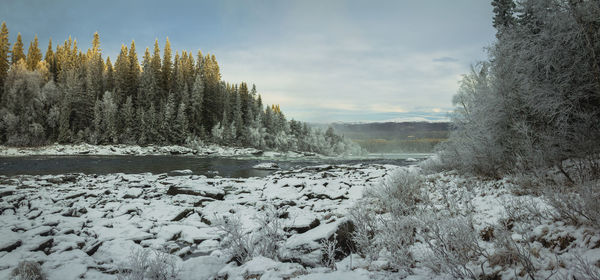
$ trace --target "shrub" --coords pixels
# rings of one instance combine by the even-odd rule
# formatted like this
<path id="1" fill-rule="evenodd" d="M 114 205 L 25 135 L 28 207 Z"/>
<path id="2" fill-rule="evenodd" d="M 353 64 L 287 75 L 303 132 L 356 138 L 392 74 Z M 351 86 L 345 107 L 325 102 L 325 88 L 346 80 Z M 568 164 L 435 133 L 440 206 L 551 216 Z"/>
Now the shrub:
<path id="1" fill-rule="evenodd" d="M 11 279 L 16 280 L 42 280 L 46 279 L 46 277 L 42 270 L 42 269 L 39 263 L 30 261 L 21 261 L 18 265 L 11 273 Z"/>
<path id="2" fill-rule="evenodd" d="M 597 200 L 600 200 L 600 180 L 596 180 L 576 185 L 572 188 L 562 188 L 556 187 L 548 190 L 544 197 L 546 200 L 555 210 L 554 215 L 556 218 L 568 221 L 576 225 L 587 224 L 597 228 L 600 227 L 600 205 Z"/>
<path id="3" fill-rule="evenodd" d="M 132 249 L 128 262 L 125 266 L 120 269 L 117 279 L 122 280 L 145 280 L 143 279 L 160 280 L 175 279 L 179 273 L 179 268 L 177 265 L 175 257 L 163 251 L 146 249 Z"/>
<path id="4" fill-rule="evenodd" d="M 436 217 L 435 215 L 426 219 L 422 223 L 422 233 L 425 244 L 429 248 L 431 253 L 428 259 L 428 266 L 436 273 L 443 272 L 448 273 L 458 279 L 467 279 L 465 278 L 477 279 L 478 273 L 472 265 L 477 264 L 482 267 L 483 262 L 481 257 L 487 257 L 487 253 L 479 244 L 478 235 L 473 226 L 472 217 L 450 217 L 442 216 Z M 484 270 L 480 272 L 484 275 Z"/>
<path id="5" fill-rule="evenodd" d="M 266 205 L 262 214 L 256 216 L 255 219 L 258 223 L 258 231 L 251 233 L 246 232 L 238 216 L 234 216 L 224 217 L 218 220 L 217 225 L 225 234 L 225 237 L 221 243 L 222 246 L 235 262 L 242 264 L 248 261 L 255 256 L 262 256 L 276 260 L 278 259 L 279 251 L 285 238 L 285 233 L 279 218 L 284 210 L 278 209 L 271 205 Z"/>
<path id="6" fill-rule="evenodd" d="M 365 196 L 375 198 L 378 202 L 383 211 L 391 213 L 396 216 L 403 216 L 413 214 L 417 209 L 417 204 L 424 201 L 425 197 L 422 191 L 423 177 L 416 170 L 402 168 L 396 171 L 389 176 L 383 179 L 380 185 L 374 188 L 366 190 Z"/>

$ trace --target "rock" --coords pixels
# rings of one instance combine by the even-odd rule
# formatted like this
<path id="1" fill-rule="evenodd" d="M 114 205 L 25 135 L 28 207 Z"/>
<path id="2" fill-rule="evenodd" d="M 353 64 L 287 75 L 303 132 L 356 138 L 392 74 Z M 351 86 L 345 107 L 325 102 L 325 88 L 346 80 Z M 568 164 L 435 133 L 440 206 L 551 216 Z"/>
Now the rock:
<path id="1" fill-rule="evenodd" d="M 3 245 L 3 247 L 0 247 L 0 252 L 10 252 L 19 247 L 22 245 L 22 241 L 20 240 L 15 241 L 15 242 Z"/>
<path id="2" fill-rule="evenodd" d="M 285 227 L 284 230 L 285 231 L 287 232 L 294 231 L 300 234 L 303 233 L 304 233 L 320 225 L 320 220 L 315 218 L 308 226 L 303 227 L 293 226 Z"/>
<path id="3" fill-rule="evenodd" d="M 0 198 L 14 194 L 14 191 L 3 191 L 5 192 L 0 192 Z"/>
<path id="4" fill-rule="evenodd" d="M 85 250 L 86 254 L 90 256 L 92 256 L 100 247 L 103 243 L 103 241 L 99 241 L 91 245 L 87 248 Z"/>
<path id="5" fill-rule="evenodd" d="M 192 170 L 186 169 L 184 170 L 173 170 L 167 173 L 168 176 L 184 176 L 191 175 L 193 174 Z"/>
<path id="6" fill-rule="evenodd" d="M 55 239 L 51 238 L 42 243 L 35 249 L 31 250 L 34 251 L 42 251 L 47 255 L 51 254 L 50 253 L 50 250 L 52 247 Z"/>
<path id="7" fill-rule="evenodd" d="M 271 162 L 265 162 L 253 166 L 254 169 L 265 170 L 279 170 L 280 168 L 278 165 L 278 164 Z"/>
<path id="8" fill-rule="evenodd" d="M 190 195 L 207 197 L 212 198 L 216 200 L 224 200 L 225 193 L 223 190 L 215 188 L 210 186 L 196 185 L 186 184 L 188 185 L 174 186 L 170 186 L 167 191 L 167 195 L 174 195 L 183 194 Z"/>
<path id="9" fill-rule="evenodd" d="M 194 212 L 194 209 L 186 209 L 184 210 L 174 218 L 170 221 L 179 221 L 185 218 Z"/>

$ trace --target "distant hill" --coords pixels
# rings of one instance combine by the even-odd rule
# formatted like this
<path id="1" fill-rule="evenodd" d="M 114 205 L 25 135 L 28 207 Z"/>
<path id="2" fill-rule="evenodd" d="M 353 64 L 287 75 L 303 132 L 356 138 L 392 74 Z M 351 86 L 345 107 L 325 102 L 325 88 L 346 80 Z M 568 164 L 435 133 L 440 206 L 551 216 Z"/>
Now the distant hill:
<path id="1" fill-rule="evenodd" d="M 373 153 L 400 152 L 432 152 L 437 144 L 447 139 L 450 127 L 448 122 L 384 122 L 382 123 L 336 123 L 330 124 L 336 132 L 356 142 L 369 151 Z"/>

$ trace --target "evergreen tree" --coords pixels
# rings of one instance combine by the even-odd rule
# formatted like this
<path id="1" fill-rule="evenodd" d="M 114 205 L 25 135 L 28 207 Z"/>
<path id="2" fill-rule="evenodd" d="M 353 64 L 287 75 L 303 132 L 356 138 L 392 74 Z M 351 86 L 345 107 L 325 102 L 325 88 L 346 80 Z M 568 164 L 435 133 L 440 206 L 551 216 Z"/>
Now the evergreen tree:
<path id="1" fill-rule="evenodd" d="M 179 106 L 174 122 L 172 133 L 173 133 L 173 142 L 177 144 L 183 144 L 187 138 L 188 128 L 188 122 L 186 114 L 186 105 L 182 102 Z"/>
<path id="2" fill-rule="evenodd" d="M 134 125 L 135 127 L 136 125 L 134 121 L 135 119 L 135 110 L 133 104 L 132 97 L 128 96 L 120 111 L 119 118 L 120 129 L 118 129 L 121 140 L 122 143 L 133 144 L 136 138 Z"/>
<path id="3" fill-rule="evenodd" d="M 12 63 L 13 65 L 17 63 L 20 59 L 26 59 L 26 57 L 24 53 L 24 47 L 20 33 L 18 33 L 17 40 L 13 46 L 12 53 Z"/>
<path id="4" fill-rule="evenodd" d="M 44 58 L 44 60 L 48 66 L 48 69 L 51 74 L 52 79 L 56 81 L 56 73 L 57 71 L 56 66 L 55 55 L 53 49 L 52 43 L 52 39 L 50 37 L 48 45 Z"/>
<path id="5" fill-rule="evenodd" d="M 92 45 L 92 49 L 88 52 L 87 59 L 86 84 L 87 93 L 89 98 L 94 101 L 100 99 L 101 99 L 104 89 L 103 79 L 102 79 L 104 71 L 104 64 L 101 55 L 100 42 L 98 33 L 96 32 L 93 39 Z"/>
<path id="6" fill-rule="evenodd" d="M 5 82 L 10 66 L 9 58 L 10 48 L 10 44 L 8 35 L 9 35 L 8 29 L 5 22 L 2 23 L 0 30 L 0 101 L 4 91 L 4 86 Z"/>
<path id="7" fill-rule="evenodd" d="M 146 109 L 149 108 L 150 104 L 159 104 L 158 99 L 158 86 L 154 70 L 152 68 L 152 59 L 150 56 L 149 51 L 147 48 L 143 60 L 143 70 L 141 74 L 140 81 L 140 88 L 139 92 L 141 97 L 139 104 L 142 108 Z"/>
<path id="8" fill-rule="evenodd" d="M 106 64 L 104 74 L 104 87 L 106 91 L 115 92 L 115 87 L 114 70 L 109 56 L 106 61 Z"/>
<path id="9" fill-rule="evenodd" d="M 129 63 L 128 50 L 126 46 L 122 45 L 120 53 L 115 64 L 115 73 L 114 77 L 115 81 L 115 90 L 116 94 L 114 98 L 117 105 L 118 104 L 122 104 L 126 99 L 129 93 L 129 88 L 130 86 L 129 82 L 131 65 L 130 67 Z"/>
<path id="10" fill-rule="evenodd" d="M 203 132 L 201 128 L 202 128 L 202 115 L 204 92 L 204 83 L 200 72 L 196 76 L 195 81 L 192 88 L 190 102 L 191 108 L 190 126 L 192 134 L 199 135 Z"/>
<path id="11" fill-rule="evenodd" d="M 26 57 L 27 67 L 30 71 L 32 71 L 36 70 L 36 68 L 39 62 L 42 58 L 42 55 L 38 45 L 39 45 L 37 35 L 34 36 L 34 41 L 30 43 L 29 49 Z"/>
<path id="12" fill-rule="evenodd" d="M 163 93 L 163 98 L 168 96 L 168 94 L 172 89 L 172 59 L 171 57 L 172 53 L 169 39 L 167 36 L 163 54 L 161 73 L 162 77 L 161 78 L 161 86 Z"/>
<path id="13" fill-rule="evenodd" d="M 136 99 L 138 92 L 139 86 L 139 82 L 140 68 L 138 59 L 136 51 L 135 43 L 132 39 L 130 50 L 129 48 L 128 62 L 129 69 L 127 77 L 127 85 L 128 83 L 127 92 L 127 96 L 132 97 L 134 103 L 132 104 L 136 105 L 138 104 Z"/>

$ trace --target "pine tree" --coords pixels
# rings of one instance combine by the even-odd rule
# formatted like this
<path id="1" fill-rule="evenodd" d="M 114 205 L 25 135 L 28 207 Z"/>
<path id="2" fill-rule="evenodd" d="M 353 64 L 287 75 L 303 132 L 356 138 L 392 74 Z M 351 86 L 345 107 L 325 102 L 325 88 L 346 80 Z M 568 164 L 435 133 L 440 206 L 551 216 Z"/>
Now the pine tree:
<path id="1" fill-rule="evenodd" d="M 134 130 L 135 121 L 134 123 L 135 113 L 132 98 L 131 96 L 128 96 L 120 111 L 119 118 L 120 129 L 117 130 L 121 132 L 120 133 L 121 143 L 133 144 L 136 137 Z"/>
<path id="2" fill-rule="evenodd" d="M 130 85 L 128 80 L 130 76 L 130 67 L 129 63 L 128 50 L 126 46 L 122 45 L 120 53 L 115 64 L 115 95 L 114 99 L 117 104 L 122 104 L 126 99 L 128 95 L 129 91 L 129 85 Z"/>
<path id="3" fill-rule="evenodd" d="M 174 101 L 173 99 L 173 95 L 169 95 L 167 102 L 164 103 L 161 112 L 162 117 L 160 123 L 160 129 L 159 127 L 161 138 L 161 142 L 165 143 L 169 143 L 173 142 L 172 125 L 173 118 L 175 107 Z"/>
<path id="4" fill-rule="evenodd" d="M 169 39 L 167 37 L 163 53 L 163 56 L 161 72 L 162 75 L 161 80 L 161 87 L 163 91 L 163 97 L 167 97 L 169 92 L 172 90 L 172 71 L 171 48 Z"/>
<path id="5" fill-rule="evenodd" d="M 86 86 L 88 97 L 92 100 L 96 100 L 101 99 L 104 89 L 103 79 L 104 65 L 101 55 L 100 42 L 98 33 L 96 32 L 93 39 L 92 45 L 92 49 L 88 52 L 87 59 Z"/>
<path id="6" fill-rule="evenodd" d="M 192 88 L 190 102 L 191 108 L 190 126 L 192 134 L 199 136 L 203 133 L 202 128 L 202 115 L 204 92 L 204 83 L 202 78 L 201 73 L 196 73 L 195 81 Z"/>
<path id="7" fill-rule="evenodd" d="M 34 41 L 30 43 L 30 44 L 26 58 L 27 66 L 27 70 L 28 68 L 31 72 L 32 71 L 36 70 L 36 68 L 39 62 L 42 59 L 42 55 L 38 45 L 39 45 L 37 35 L 34 36 Z"/>
<path id="8" fill-rule="evenodd" d="M 132 39 L 128 57 L 129 61 L 128 82 L 127 80 L 128 86 L 128 91 L 127 96 L 132 97 L 134 103 L 132 104 L 136 105 L 138 104 L 136 99 L 138 92 L 139 86 L 139 82 L 140 68 L 138 59 L 136 51 L 135 43 Z"/>
<path id="9" fill-rule="evenodd" d="M 57 79 L 56 78 L 56 66 L 55 55 L 53 49 L 52 43 L 52 39 L 50 37 L 48 45 L 44 58 L 44 60 L 48 66 L 48 69 L 52 75 L 53 80 Z"/>
<path id="10" fill-rule="evenodd" d="M 25 59 L 26 57 L 24 53 L 24 47 L 20 33 L 18 33 L 17 40 L 13 46 L 12 53 L 12 63 L 13 65 L 17 63 L 20 59 Z"/>
<path id="11" fill-rule="evenodd" d="M 104 87 L 106 91 L 114 92 L 115 90 L 114 70 L 109 56 L 106 61 L 106 65 L 104 73 Z"/>
<path id="12" fill-rule="evenodd" d="M 172 134 L 173 132 L 173 142 L 177 144 L 183 144 L 187 138 L 188 128 L 188 122 L 186 114 L 186 108 L 185 103 L 181 102 L 178 109 L 174 122 L 173 129 Z"/>
<path id="13" fill-rule="evenodd" d="M 147 48 L 144 55 L 142 66 L 142 72 L 140 78 L 140 85 L 139 92 L 140 100 L 139 105 L 145 109 L 149 108 L 150 104 L 158 104 L 157 99 L 157 83 L 154 72 L 151 65 L 152 59 L 150 56 L 149 49 Z"/>
<path id="14" fill-rule="evenodd" d="M 5 80 L 8 74 L 8 71 L 10 67 L 9 57 L 10 49 L 10 44 L 8 35 L 9 35 L 8 29 L 5 22 L 2 23 L 0 30 L 0 99 L 1 101 L 4 89 Z"/>

